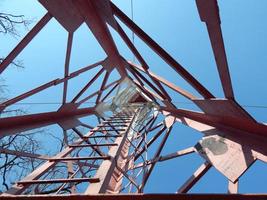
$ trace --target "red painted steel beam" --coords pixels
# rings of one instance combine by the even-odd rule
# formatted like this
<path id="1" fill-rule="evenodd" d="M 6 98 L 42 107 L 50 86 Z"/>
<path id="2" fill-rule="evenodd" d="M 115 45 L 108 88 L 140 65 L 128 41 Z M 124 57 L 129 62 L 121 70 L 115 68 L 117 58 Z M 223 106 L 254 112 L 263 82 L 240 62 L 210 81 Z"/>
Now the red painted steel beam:
<path id="1" fill-rule="evenodd" d="M 49 125 L 57 123 L 66 120 L 74 118 L 77 118 L 89 115 L 94 114 L 94 108 L 83 108 L 81 109 L 74 109 L 67 111 L 69 110 L 61 110 L 54 112 L 40 113 L 36 114 L 32 114 L 20 116 L 8 117 L 4 118 L 0 118 L 0 136 L 2 137 L 8 135 L 17 133 Z"/>
<path id="2" fill-rule="evenodd" d="M 116 146 L 119 144 L 113 143 L 104 143 L 98 144 L 100 143 L 96 144 L 90 144 L 76 145 L 68 145 L 71 147 L 81 147 L 79 148 L 88 147 L 92 147 L 97 146 L 95 147 L 104 146 Z M 1 153 L 1 148 L 0 151 Z"/>
<path id="3" fill-rule="evenodd" d="M 84 138 L 84 136 L 78 129 L 74 127 L 74 128 L 71 129 L 83 140 L 88 144 L 92 144 L 91 143 L 88 139 Z M 98 148 L 94 146 L 92 146 L 92 149 L 101 156 L 102 156 L 106 155 Z M 68 145 L 69 147 L 73 147 L 74 146 Z"/>
<path id="4" fill-rule="evenodd" d="M 101 100 L 101 102 L 105 102 L 104 101 L 108 96 L 109 98 L 109 96 L 116 88 L 120 83 L 119 80 L 110 90 Z"/>
<path id="5" fill-rule="evenodd" d="M 147 85 L 153 89 L 159 96 L 161 96 L 162 99 L 165 99 L 171 101 L 171 99 L 167 99 L 167 97 L 163 94 L 148 80 L 138 71 L 130 65 L 129 65 L 128 69 L 133 73 L 131 74 L 135 74 L 135 78 L 137 76 L 146 83 L 147 83 Z"/>
<path id="6" fill-rule="evenodd" d="M 98 104 L 100 100 L 103 90 L 106 84 L 109 77 L 110 73 L 107 71 L 103 79 L 100 89 L 99 88 L 99 93 L 96 100 L 96 104 Z"/>
<path id="7" fill-rule="evenodd" d="M 99 182 L 99 179 L 95 178 L 70 178 L 68 179 L 57 179 L 41 180 L 37 180 L 21 181 L 17 182 L 17 184 L 22 185 L 41 184 L 51 184 L 62 183 L 79 182 L 87 182 L 94 183 Z"/>
<path id="8" fill-rule="evenodd" d="M 181 118 L 185 117 L 201 123 L 209 125 L 225 131 L 230 133 L 239 133 L 247 136 L 251 136 L 259 140 L 266 140 L 267 132 L 267 126 L 250 120 L 227 116 L 220 116 L 212 115 L 204 113 L 187 110 L 181 109 L 175 109 L 163 107 L 162 106 L 160 110 L 169 112 L 174 116 L 180 118 Z"/>
<path id="9" fill-rule="evenodd" d="M 161 153 L 163 149 L 170 134 L 173 127 L 174 119 L 172 123 L 170 121 L 166 123 L 167 128 L 166 132 L 161 141 L 161 142 L 158 147 L 154 155 L 153 159 L 155 159 L 160 156 Z M 139 190 L 140 188 L 142 192 L 144 188 L 154 168 L 156 164 L 156 162 L 155 162 L 153 163 L 149 166 L 149 167 L 147 171 L 144 175 L 142 182 L 142 183 L 139 188 Z M 168 118 L 165 118 L 165 122 L 166 120 Z"/>
<path id="10" fill-rule="evenodd" d="M 159 102 L 158 104 L 157 99 L 163 102 L 164 100 L 163 98 L 156 93 L 153 92 L 146 87 L 144 86 L 143 82 L 137 79 L 132 81 L 135 83 L 135 84 L 143 93 L 144 94 L 150 98 L 152 101 L 153 99 L 153 102 L 159 105 Z M 140 78 L 135 74 L 133 72 L 133 74 L 136 78 Z"/>
<path id="11" fill-rule="evenodd" d="M 135 47 L 133 43 L 131 41 L 127 35 L 118 23 L 117 24 L 117 31 L 121 37 L 128 47 L 136 57 L 143 67 L 143 68 L 146 72 L 149 68 L 148 64 L 145 61 L 141 55 Z M 148 73 L 148 75 L 151 79 L 159 88 L 163 94 L 167 97 L 170 102 L 171 98 L 162 86 L 160 82 L 156 79 L 153 77 Z"/>
<path id="12" fill-rule="evenodd" d="M 194 88 L 205 98 L 214 98 L 214 96 L 200 83 L 184 68 L 172 57 L 161 47 L 148 35 L 139 27 L 126 15 L 118 8 L 111 2 L 110 2 L 113 12 L 120 20 L 138 36 L 156 53 L 167 63 L 178 73 Z"/>
<path id="13" fill-rule="evenodd" d="M 64 78 L 68 77 L 69 73 L 69 68 L 70 58 L 72 46 L 73 37 L 73 33 L 69 33 L 68 36 L 67 46 L 65 62 L 64 73 Z M 63 98 L 62 100 L 63 104 L 66 103 L 67 93 L 68 80 L 66 80 L 65 82 L 64 80 L 63 93 Z"/>
<path id="14" fill-rule="evenodd" d="M 198 97 L 196 97 L 192 94 L 175 85 L 171 82 L 170 82 L 167 80 L 163 78 L 158 75 L 155 74 L 148 70 L 146 72 L 143 68 L 142 70 L 142 67 L 135 64 L 129 61 L 127 62 L 135 68 L 149 75 L 160 82 L 167 86 L 173 90 L 177 92 L 186 98 L 192 100 L 192 99 L 196 99 Z"/>
<path id="15" fill-rule="evenodd" d="M 120 137 L 115 140 L 115 143 L 119 145 L 118 146 L 114 146 L 110 148 L 108 154 L 111 158 L 110 160 L 104 160 L 97 171 L 95 175 L 95 177 L 99 177 L 100 181 L 99 183 L 91 184 L 88 187 L 85 192 L 85 194 L 87 194 L 106 193 L 108 188 L 109 188 L 109 184 L 113 176 L 114 171 L 117 167 L 120 156 L 118 156 L 124 149 L 127 138 L 133 137 L 133 134 L 131 137 L 129 134 L 129 132 L 134 121 L 135 117 L 135 114 L 127 124 L 127 128 L 123 134 L 123 137 Z"/>
<path id="16" fill-rule="evenodd" d="M 142 56 L 136 48 L 132 42 L 122 28 L 119 24 L 118 22 L 117 24 L 117 29 L 116 29 L 118 33 L 121 37 L 125 43 L 137 59 L 140 63 L 144 69 L 144 70 L 148 70 L 149 68 L 148 64 L 146 62 Z"/>
<path id="17" fill-rule="evenodd" d="M 3 61 L 0 65 L 0 75 L 8 66 L 17 56 L 31 41 L 39 32 L 50 20 L 52 17 L 53 16 L 49 13 L 47 13 L 44 16 L 31 30 L 19 43 L 11 52 Z"/>
<path id="18" fill-rule="evenodd" d="M 46 161 L 45 163 L 41 165 L 33 171 L 28 175 L 21 180 L 24 181 L 30 181 L 39 179 L 43 175 L 50 169 L 54 167 L 58 162 L 59 161 Z M 11 188 L 1 195 L 2 198 L 2 196 L 13 195 L 19 195 L 29 187 L 29 185 L 23 185 L 13 184 Z M 52 158 L 61 158 L 65 157 L 77 148 L 71 147 L 66 147 L 59 153 L 55 156 Z M 83 143 L 84 141 L 81 139 L 75 140 L 73 144 L 77 144 L 78 145 Z M 83 137 L 88 137 L 92 135 L 94 133 L 90 131 Z M 93 128 L 96 129 L 98 129 L 98 127 Z"/>
<path id="19" fill-rule="evenodd" d="M 162 133 L 166 130 L 166 126 L 162 127 L 147 143 L 146 147 L 144 147 L 141 149 L 137 149 L 136 152 L 137 154 L 135 156 L 135 160 L 136 160 L 145 152 L 146 148 L 150 147 L 155 141 L 159 136 L 161 136 Z"/>
<path id="20" fill-rule="evenodd" d="M 84 103 L 88 100 L 92 98 L 101 92 L 99 91 L 97 91 L 88 96 L 78 102 L 78 104 L 80 104 Z M 119 84 L 120 79 L 117 80 L 107 85 L 103 88 L 103 92 L 104 91 L 114 85 L 117 86 L 115 85 Z"/>
<path id="21" fill-rule="evenodd" d="M 187 181 L 181 186 L 177 192 L 178 193 L 187 193 L 201 178 L 201 177 L 205 175 L 206 173 L 212 166 L 209 162 L 205 162 L 205 163 L 201 165 Z"/>
<path id="22" fill-rule="evenodd" d="M 180 150 L 176 152 L 169 154 L 157 157 L 151 160 L 147 160 L 146 163 L 141 163 L 134 165 L 134 169 L 140 168 L 146 165 L 149 165 L 156 162 L 161 162 L 172 159 L 186 155 L 193 153 L 195 153 L 195 148 L 193 147 L 188 148 L 183 150 Z"/>
<path id="23" fill-rule="evenodd" d="M 103 62 L 101 61 L 99 62 L 98 62 L 83 68 L 71 73 L 70 75 L 64 78 L 59 79 L 55 79 L 51 81 L 33 89 L 29 91 L 11 99 L 1 103 L 0 106 L 0 111 L 4 110 L 6 107 L 18 102 L 39 92 L 44 90 L 50 87 L 55 86 L 67 80 L 71 79 L 80 75 L 80 74 L 85 72 L 101 64 Z"/>
<path id="24" fill-rule="evenodd" d="M 96 6 L 97 4 L 98 3 L 92 0 L 91 1 L 77 0 L 75 3 L 82 16 L 84 16 L 85 20 L 86 23 L 98 41 L 101 46 L 108 56 L 107 62 L 108 64 L 104 66 L 111 69 L 115 67 L 116 67 L 122 77 L 126 77 L 126 72 L 125 67 L 119 53 L 115 43 L 109 30 L 105 21 L 101 18 L 101 14 L 99 14 L 103 11 L 101 10 Z"/>
<path id="25" fill-rule="evenodd" d="M 228 193 L 231 194 L 237 194 L 238 193 L 238 189 L 239 181 L 238 180 L 234 183 L 229 180 L 228 181 Z"/>
<path id="26" fill-rule="evenodd" d="M 97 156 L 87 157 L 83 157 L 79 156 L 81 157 L 69 157 L 55 158 L 51 158 L 48 160 L 53 161 L 71 161 L 86 160 L 108 160 L 112 157 L 108 156 Z"/>
<path id="27" fill-rule="evenodd" d="M 77 15 L 77 10 L 76 10 L 73 2 L 75 1 L 71 0 L 58 0 L 54 1 L 46 0 L 39 0 L 40 3 L 47 9 L 49 13 L 51 13 L 56 20 L 70 33 L 72 33 L 77 30 L 84 21 L 83 17 L 78 14 Z"/>
<path id="28" fill-rule="evenodd" d="M 224 93 L 226 98 L 233 99 L 234 97 L 229 69 L 223 40 L 222 32 L 220 24 L 221 24 L 219 13 L 219 9 L 218 5 L 217 0 L 196 0 L 196 2 L 201 21 L 205 22 L 207 27 L 209 36 L 211 43 L 217 67 L 221 81 Z"/>
<path id="29" fill-rule="evenodd" d="M 35 154 L 27 152 L 19 151 L 12 150 L 4 148 L 0 148 L 0 154 L 6 154 L 18 156 L 22 157 L 26 157 L 31 158 L 43 160 L 49 160 L 49 157 L 44 155 Z"/>
<path id="30" fill-rule="evenodd" d="M 153 77 L 149 75 L 148 75 L 151 79 L 160 89 L 160 90 L 156 87 L 143 75 L 136 69 L 131 65 L 129 65 L 130 71 L 131 69 L 133 74 L 134 73 L 140 78 L 146 82 L 149 87 L 150 87 L 159 95 L 166 101 L 167 101 L 171 102 L 172 100 L 168 93 L 165 90 L 159 82 L 158 80 L 154 79 L 154 77 Z M 174 104 L 173 107 L 175 107 Z"/>
<path id="31" fill-rule="evenodd" d="M 13 196 L 1 196 L 1 199 L 6 200 L 31 200 L 29 199 L 36 200 L 253 200 L 266 200 L 267 194 L 146 194 L 140 193 L 142 194 L 107 194 L 85 195 L 80 194 L 68 195 L 35 195 L 31 196 L 27 195 Z"/>
<path id="32" fill-rule="evenodd" d="M 99 76 L 103 73 L 105 69 L 103 68 L 101 68 L 97 74 L 81 89 L 83 90 L 80 90 L 78 94 L 73 98 L 71 102 L 73 103 L 77 101 L 82 94 L 94 83 Z"/>
<path id="33" fill-rule="evenodd" d="M 158 103 L 155 97 L 149 92 L 145 89 L 144 90 L 144 86 L 143 82 L 139 79 L 139 77 L 134 74 L 133 75 L 135 76 L 136 80 L 135 80 L 130 77 L 128 77 L 129 79 L 133 81 L 138 88 L 147 96 L 152 100 L 154 100 L 154 102 L 158 104 Z"/>

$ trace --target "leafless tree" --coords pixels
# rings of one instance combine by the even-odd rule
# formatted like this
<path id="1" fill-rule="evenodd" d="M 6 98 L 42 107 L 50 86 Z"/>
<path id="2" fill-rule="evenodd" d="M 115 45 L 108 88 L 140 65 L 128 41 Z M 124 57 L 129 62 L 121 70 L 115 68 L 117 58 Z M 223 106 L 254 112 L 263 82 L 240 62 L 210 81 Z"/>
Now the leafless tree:
<path id="1" fill-rule="evenodd" d="M 8 189 L 13 182 L 24 176 L 37 167 L 41 163 L 40 160 L 35 159 L 27 157 L 21 157 L 2 152 L 3 150 L 8 149 L 10 150 L 31 153 L 35 154 L 41 147 L 41 146 L 37 139 L 36 140 L 37 133 L 41 133 L 44 130 L 36 130 L 38 131 L 16 134 L 18 135 L 8 136 L 0 139 L 0 175 L 2 179 L 2 185 L 0 188 L 2 191 Z M 0 34 L 9 35 L 16 37 L 20 37 L 20 28 L 27 28 L 31 21 L 25 20 L 23 15 L 16 15 L 0 12 Z M 5 83 L 3 78 L 1 78 L 0 83 L 0 103 L 6 100 L 8 86 Z M 18 109 L 8 109 L 1 112 L 1 115 L 9 116 L 12 115 L 20 115 L 26 112 L 20 108 Z M 23 61 L 17 60 L 12 62 L 13 65 L 17 67 L 23 68 Z M 0 64 L 5 58 L 0 56 L 0 57 Z"/>
<path id="2" fill-rule="evenodd" d="M 49 134 L 49 141 L 59 145 L 57 145 L 58 149 L 56 149 L 57 152 L 61 151 L 69 143 L 71 143 L 77 139 L 77 134 L 71 132 L 63 134 L 59 137 L 44 129 L 39 129 L 37 130 L 29 131 L 10 136 L 7 136 L 0 139 L 0 192 L 8 190 L 12 185 L 35 169 L 45 161 L 34 157 L 36 154 L 37 158 L 39 154 L 48 154 L 50 153 L 43 148 L 41 137 L 45 134 L 47 139 Z M 20 31 L 22 27 L 27 28 L 27 27 L 31 21 L 25 19 L 23 15 L 15 15 L 1 12 L 0 15 L 0 34 L 9 35 L 16 37 L 20 36 Z M 23 193 L 28 194 L 32 192 L 39 194 L 47 194 L 54 193 L 60 190 L 60 193 L 71 193 L 72 187 L 81 183 L 76 183 L 63 186 L 59 184 L 55 185 L 48 184 L 34 185 Z M 68 176 L 66 163 L 64 163 L 52 168 L 43 178 L 49 179 L 54 178 L 68 178 L 65 176 Z M 0 116 L 14 116 L 28 113 L 22 108 L 18 107 L 17 109 L 11 108 L 0 112 Z M 8 85 L 5 84 L 5 80 L 0 78 L 0 103 L 5 101 L 8 94 Z M 84 176 L 93 169 L 83 169 L 76 163 L 73 170 L 78 170 Z M 17 67 L 24 67 L 22 61 L 15 60 L 12 64 Z M 80 150 L 72 153 L 77 156 L 79 156 Z M 17 155 L 17 152 L 22 152 L 25 156 Z M 4 57 L 0 57 L 0 64 L 4 59 Z M 26 155 L 34 155 L 32 157 Z"/>
<path id="3" fill-rule="evenodd" d="M 31 20 L 26 20 L 24 16 L 25 15 L 15 15 L 8 13 L 0 12 L 0 34 L 9 35 L 16 37 L 20 37 L 20 31 L 21 27 L 28 29 L 28 25 L 33 21 Z M 17 67 L 23 68 L 23 62 L 20 60 L 15 60 L 17 61 L 13 61 L 12 64 Z M 0 63 L 3 62 L 4 58 L 5 57 L 0 57 Z"/>
<path id="4" fill-rule="evenodd" d="M 25 20 L 25 19 L 24 15 L 14 15 L 9 13 L 5 13 L 1 12 L 0 15 L 0 33 L 5 34 L 9 34 L 13 36 L 20 36 L 19 32 L 19 28 L 21 27 L 28 28 L 28 26 L 31 22 L 31 20 Z"/>

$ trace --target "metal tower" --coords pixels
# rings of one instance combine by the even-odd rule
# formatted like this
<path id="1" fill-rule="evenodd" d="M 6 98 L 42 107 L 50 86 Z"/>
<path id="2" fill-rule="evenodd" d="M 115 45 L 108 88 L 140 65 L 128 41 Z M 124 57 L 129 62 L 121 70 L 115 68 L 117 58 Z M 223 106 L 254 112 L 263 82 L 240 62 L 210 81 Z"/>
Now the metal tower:
<path id="1" fill-rule="evenodd" d="M 47 9 L 47 13 L 11 52 L 0 65 L 1 74 L 16 57 L 32 40 L 53 17 L 68 31 L 68 38 L 65 62 L 65 73 L 64 77 L 53 80 L 2 103 L 1 111 L 14 104 L 53 86 L 63 84 L 63 96 L 61 108 L 57 111 L 11 117 L 0 118 L 0 133 L 2 137 L 57 123 L 64 131 L 73 130 L 79 138 L 64 147 L 60 152 L 52 157 L 31 154 L 8 149 L 1 149 L 2 153 L 44 160 L 43 164 L 27 176 L 13 185 L 11 189 L 3 193 L 0 197 L 4 199 L 16 198 L 21 199 L 104 199 L 207 199 L 265 199 L 267 195 L 238 195 L 238 180 L 257 159 L 267 163 L 266 137 L 267 131 L 266 125 L 258 122 L 236 102 L 233 92 L 221 30 L 218 4 L 216 0 L 195 0 L 201 21 L 206 24 L 225 98 L 218 99 L 135 23 L 109 0 L 38 0 Z M 206 160 L 175 194 L 143 194 L 144 188 L 154 168 L 157 163 L 183 156 L 192 153 L 196 153 Z M 73 35 L 80 25 L 85 22 L 107 55 L 106 59 L 69 73 L 69 66 Z M 172 68 L 197 91 L 201 97 L 197 97 L 169 81 L 150 71 L 148 64 L 143 58 L 118 22 L 118 19 L 146 44 Z M 204 134 L 202 138 L 195 146 L 166 155 L 162 155 L 162 150 L 175 123 L 181 123 Z M 229 180 L 228 194 L 186 194 L 211 167 L 215 168 Z M 100 65 L 102 69 L 86 84 L 70 102 L 66 101 L 68 89 L 68 81 Z M 128 61 L 120 55 L 107 25 L 113 28 L 120 36 L 137 59 L 140 65 Z M 172 103 L 172 99 L 166 90 L 167 87 L 191 101 L 199 108 L 201 112 L 178 108 Z M 84 98 L 82 96 L 103 73 L 105 74 L 99 90 Z M 82 123 L 79 118 L 95 114 L 99 119 L 99 124 L 95 127 Z M 68 168 L 61 176 L 49 173 L 54 169 L 64 165 Z M 117 70 L 120 75 L 119 79 L 108 84 L 109 76 L 113 70 Z M 152 158 L 147 158 L 147 152 L 160 138 Z M 96 97 L 95 106 L 88 107 L 85 102 Z M 90 130 L 85 134 L 79 130 L 80 125 Z"/>

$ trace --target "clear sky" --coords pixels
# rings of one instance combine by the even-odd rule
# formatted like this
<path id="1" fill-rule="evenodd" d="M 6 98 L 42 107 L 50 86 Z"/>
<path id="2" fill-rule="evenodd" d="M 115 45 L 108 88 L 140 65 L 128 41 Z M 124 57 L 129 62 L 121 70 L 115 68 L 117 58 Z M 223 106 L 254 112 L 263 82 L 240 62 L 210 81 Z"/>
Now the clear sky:
<path id="1" fill-rule="evenodd" d="M 219 4 L 223 35 L 234 92 L 237 100 L 255 119 L 261 122 L 267 122 L 267 94 L 266 83 L 267 61 L 267 13 L 267 0 L 218 0 Z M 223 98 L 223 95 L 206 27 L 200 20 L 194 0 L 133 0 L 134 8 L 134 21 L 166 50 L 218 98 Z M 23 60 L 26 69 L 17 69 L 11 66 L 3 73 L 2 77 L 8 86 L 8 96 L 13 97 L 39 85 L 64 75 L 64 62 L 67 40 L 67 33 L 54 18 L 49 23 L 22 53 L 16 58 Z M 198 155 L 191 155 L 158 164 L 149 181 L 145 192 L 175 192 L 180 185 L 194 172 L 203 161 Z M 75 32 L 70 67 L 71 72 L 89 64 L 104 59 L 106 55 L 97 42 L 88 28 L 84 24 Z M 198 96 L 191 87 L 146 46 L 143 42 L 136 37 L 135 44 L 150 66 L 151 70 Z M 29 29 L 47 12 L 36 0 L 0 0 L 0 12 L 7 12 L 17 14 L 24 14 L 26 18 L 34 20 Z M 194 145 L 201 138 L 202 134 L 177 123 L 164 149 L 163 154 L 170 153 Z M 267 166 L 261 162 L 257 161 L 240 180 L 240 192 L 266 192 Z M 227 180 L 218 172 L 213 167 L 191 191 L 196 192 L 227 192 Z M 21 102 L 61 102 L 62 96 L 62 86 L 56 86 Z M 27 30 L 21 30 L 21 37 L 17 38 L 0 34 L 0 55 L 5 57 L 27 32 Z M 71 92 L 67 95 L 69 100 L 89 78 L 93 76 L 97 69 L 70 81 Z M 21 105 L 30 113 L 56 110 L 60 105 L 53 104 L 51 105 Z M 121 54 L 128 60 L 132 60 L 133 56 L 114 32 L 112 32 Z M 131 15 L 131 0 L 114 0 L 113 2 L 129 16 Z M 194 107 L 183 98 L 168 90 L 177 106 L 190 109 Z M 130 37 L 131 32 L 125 28 Z M 97 86 L 100 82 L 96 82 L 93 88 Z"/>

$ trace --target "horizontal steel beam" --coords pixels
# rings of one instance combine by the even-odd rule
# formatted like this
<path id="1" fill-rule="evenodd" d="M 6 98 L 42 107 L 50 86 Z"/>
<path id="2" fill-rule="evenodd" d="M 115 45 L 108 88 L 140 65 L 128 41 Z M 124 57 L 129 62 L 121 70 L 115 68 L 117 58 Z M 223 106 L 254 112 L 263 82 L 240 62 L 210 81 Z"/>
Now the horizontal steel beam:
<path id="1" fill-rule="evenodd" d="M 69 147 L 85 147 L 100 146 L 117 146 L 117 144 L 115 143 L 102 143 L 98 144 L 90 144 L 76 145 L 69 145 Z"/>
<path id="2" fill-rule="evenodd" d="M 265 140 L 267 135 L 267 126 L 263 124 L 259 123 L 249 120 L 236 117 L 224 116 L 219 116 L 207 114 L 201 112 L 197 112 L 189 110 L 179 109 L 172 109 L 164 107 L 161 107 L 161 111 L 166 111 L 172 113 L 170 114 L 176 117 L 181 118 L 185 117 L 207 125 L 215 127 L 221 130 L 228 131 L 230 135 L 231 131 L 232 132 L 254 137 Z"/>
<path id="3" fill-rule="evenodd" d="M 84 136 L 83 138 L 93 139 L 98 138 L 102 138 L 115 137 L 123 137 L 120 135 L 99 135 L 97 136 Z"/>
<path id="4" fill-rule="evenodd" d="M 111 158 L 110 156 L 94 156 L 92 157 L 71 157 L 55 158 L 50 158 L 49 161 L 68 161 L 83 160 L 101 160 L 99 159 L 103 160 L 107 160 Z"/>
<path id="5" fill-rule="evenodd" d="M 51 184 L 62 183 L 79 182 L 87 182 L 94 183 L 99 182 L 99 179 L 95 178 L 72 178 L 70 179 L 57 179 L 41 180 L 24 181 L 20 181 L 16 183 L 19 184 L 26 185 L 31 184 L 29 185 L 34 184 Z"/>
<path id="6" fill-rule="evenodd" d="M 1 199 L 6 200 L 30 200 L 28 199 L 37 200 L 91 200 L 115 200 L 113 199 L 120 200 L 164 200 L 162 199 L 169 200 L 224 200 L 252 200 L 250 199 L 257 200 L 266 200 L 267 196 L 267 194 L 211 194 L 144 194 L 140 193 L 142 194 L 122 194 L 118 195 L 110 194 L 83 195 L 35 195 L 31 196 L 27 195 L 13 196 L 1 196 Z"/>
<path id="7" fill-rule="evenodd" d="M 33 158 L 43 160 L 49 160 L 49 157 L 48 156 L 36 154 L 27 152 L 19 151 L 12 150 L 4 148 L 0 148 L 0 154 L 6 154 L 18 156 L 22 157 Z"/>
<path id="8" fill-rule="evenodd" d="M 86 108 L 78 109 L 67 105 L 66 109 L 61 109 L 57 111 L 53 112 L 40 113 L 36 114 L 32 114 L 20 116 L 8 117 L 4 118 L 0 118 L 0 137 L 1 137 L 18 133 L 36 128 L 38 128 L 49 125 L 54 124 L 75 118 L 77 118 L 94 114 L 94 108 Z"/>

